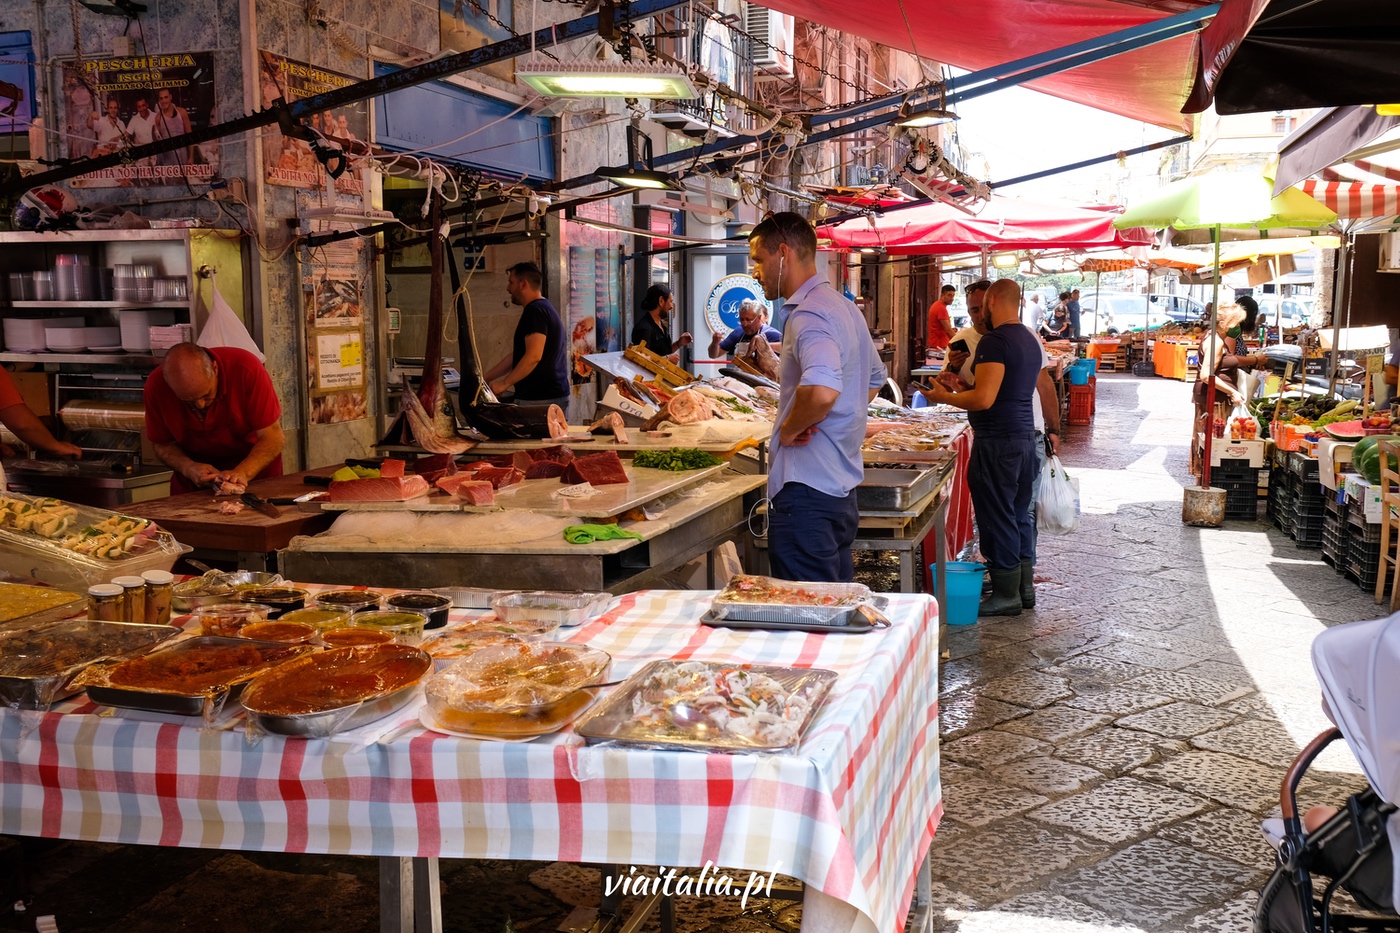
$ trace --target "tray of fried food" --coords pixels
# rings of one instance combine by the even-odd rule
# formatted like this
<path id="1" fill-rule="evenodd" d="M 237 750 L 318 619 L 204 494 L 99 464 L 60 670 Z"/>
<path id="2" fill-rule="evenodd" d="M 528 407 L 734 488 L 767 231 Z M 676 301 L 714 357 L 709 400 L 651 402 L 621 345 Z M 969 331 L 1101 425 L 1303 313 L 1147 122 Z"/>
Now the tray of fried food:
<path id="1" fill-rule="evenodd" d="M 249 681 L 275 665 L 313 651 L 313 647 L 222 636 L 199 636 L 184 639 L 138 658 L 132 658 L 113 664 L 92 664 L 73 682 L 86 688 L 89 698 L 96 704 L 153 712 L 214 718 L 229 699 L 237 696 Z"/>
<path id="2" fill-rule="evenodd" d="M 580 644 L 563 642 L 517 643 L 485 646 L 430 677 L 425 689 L 427 703 L 423 723 L 436 731 L 474 737 L 515 739 L 535 737 L 557 731 L 578 716 L 595 698 L 590 686 L 606 680 L 612 661 L 608 653 Z"/>
<path id="3" fill-rule="evenodd" d="M 340 648 L 312 654 L 288 661 L 257 677 L 242 694 L 240 701 L 255 725 L 267 733 L 312 738 L 323 738 L 368 724 L 392 714 L 412 700 L 422 679 L 432 670 L 432 659 L 418 647 L 391 643 Z"/>
<path id="4" fill-rule="evenodd" d="M 716 619 L 758 622 L 815 624 L 837 626 L 847 624 L 859 606 L 873 601 L 873 595 L 869 588 L 860 584 L 796 582 L 749 574 L 739 574 L 713 599 L 711 609 Z"/>
<path id="5" fill-rule="evenodd" d="M 82 613 L 87 603 L 79 594 L 56 588 L 9 583 L 0 583 L 0 630 L 11 631 L 29 628 L 43 623 L 72 617 Z"/>
<path id="6" fill-rule="evenodd" d="M 180 630 L 171 626 L 120 623 L 85 619 L 69 619 L 0 634 L 0 704 L 20 709 L 44 709 L 82 689 L 71 684 L 74 678 L 91 664 L 141 654 L 178 635 Z"/>
<path id="7" fill-rule="evenodd" d="M 794 750 L 838 676 L 832 671 L 725 662 L 660 660 L 652 662 L 629 678 L 575 726 L 575 731 L 591 744 L 612 743 L 627 746 L 725 752 L 781 752 Z"/>

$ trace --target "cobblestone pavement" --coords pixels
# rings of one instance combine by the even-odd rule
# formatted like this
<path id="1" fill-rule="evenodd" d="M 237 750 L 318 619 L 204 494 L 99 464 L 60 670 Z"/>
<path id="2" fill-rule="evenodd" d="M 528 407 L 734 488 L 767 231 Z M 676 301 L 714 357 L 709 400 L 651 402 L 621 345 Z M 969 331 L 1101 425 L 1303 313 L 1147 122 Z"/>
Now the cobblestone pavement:
<path id="1" fill-rule="evenodd" d="M 943 630 L 947 659 L 941 665 L 942 772 L 946 813 L 933 847 L 935 928 L 942 933 L 1070 933 L 1249 930 L 1255 893 L 1273 863 L 1256 827 L 1274 806 L 1282 771 L 1304 742 L 1325 728 L 1308 651 L 1312 637 L 1327 625 L 1380 615 L 1369 597 L 1262 522 L 1202 530 L 1180 524 L 1181 494 L 1187 471 L 1188 387 L 1179 382 L 1106 375 L 1098 379 L 1098 412 L 1093 427 L 1068 429 L 1064 459 L 1080 480 L 1085 516 L 1076 535 L 1042 539 L 1037 608 L 1018 617 Z M 0 930 L 32 930 L 35 914 L 57 913 L 63 933 L 171 931 L 370 931 L 378 928 L 376 860 L 0 840 L 0 904 L 33 897 L 25 914 L 0 908 Z M 598 874 L 588 867 L 517 862 L 443 862 L 445 930 L 552 931 L 579 905 L 597 904 Z M 686 933 L 770 933 L 797 930 L 799 906 L 762 901 L 739 917 L 737 904 L 683 899 L 677 927 Z M 1304 786 L 1304 802 L 1337 802 L 1362 784 L 1354 762 L 1344 750 L 1325 754 Z"/>

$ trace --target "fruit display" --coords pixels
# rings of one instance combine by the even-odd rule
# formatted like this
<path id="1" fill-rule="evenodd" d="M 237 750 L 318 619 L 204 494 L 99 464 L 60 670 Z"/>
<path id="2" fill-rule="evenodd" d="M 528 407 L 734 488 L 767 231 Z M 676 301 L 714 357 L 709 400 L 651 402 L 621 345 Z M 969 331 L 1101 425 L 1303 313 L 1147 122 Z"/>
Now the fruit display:
<path id="1" fill-rule="evenodd" d="M 1372 435 L 1364 438 L 1355 445 L 1352 452 L 1352 462 L 1358 473 L 1369 482 L 1375 484 L 1380 482 L 1381 463 L 1380 458 L 1379 442 L 1383 441 L 1400 446 L 1400 435 Z M 1392 456 L 1390 464 L 1391 469 L 1400 471 L 1400 465 Z"/>

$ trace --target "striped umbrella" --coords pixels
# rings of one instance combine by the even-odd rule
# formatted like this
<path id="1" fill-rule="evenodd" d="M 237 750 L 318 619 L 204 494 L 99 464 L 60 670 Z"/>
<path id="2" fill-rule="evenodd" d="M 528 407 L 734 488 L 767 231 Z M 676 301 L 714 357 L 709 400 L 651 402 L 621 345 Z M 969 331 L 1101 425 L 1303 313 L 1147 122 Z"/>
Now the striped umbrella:
<path id="1" fill-rule="evenodd" d="M 1297 187 L 1335 212 L 1341 219 L 1372 219 L 1400 215 L 1400 185 L 1370 184 L 1359 182 L 1304 180 Z"/>

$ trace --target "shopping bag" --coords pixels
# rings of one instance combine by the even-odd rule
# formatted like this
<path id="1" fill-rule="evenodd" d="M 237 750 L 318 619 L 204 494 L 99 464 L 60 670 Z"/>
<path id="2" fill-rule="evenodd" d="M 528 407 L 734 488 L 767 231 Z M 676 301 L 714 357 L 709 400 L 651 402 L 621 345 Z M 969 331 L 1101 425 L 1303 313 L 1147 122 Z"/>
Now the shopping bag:
<path id="1" fill-rule="evenodd" d="M 1237 404 L 1231 411 L 1226 423 L 1226 434 L 1233 438 L 1235 434 L 1235 428 L 1239 427 L 1239 438 L 1252 440 L 1258 438 L 1260 431 L 1259 422 L 1244 404 Z"/>
<path id="2" fill-rule="evenodd" d="M 213 299 L 208 319 L 196 342 L 200 347 L 235 347 L 246 350 L 256 356 L 260 362 L 266 362 L 266 357 L 251 337 L 243 323 L 235 313 L 211 279 Z"/>
<path id="3" fill-rule="evenodd" d="M 1036 505 L 1037 528 L 1045 534 L 1062 535 L 1074 532 L 1079 525 L 1080 507 L 1079 482 L 1068 475 L 1057 456 L 1050 456 L 1042 471 L 1042 477 Z"/>

